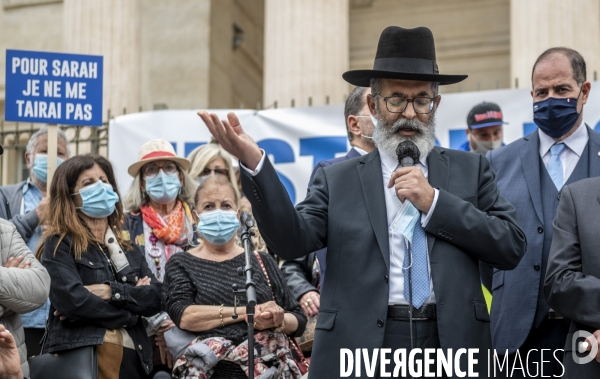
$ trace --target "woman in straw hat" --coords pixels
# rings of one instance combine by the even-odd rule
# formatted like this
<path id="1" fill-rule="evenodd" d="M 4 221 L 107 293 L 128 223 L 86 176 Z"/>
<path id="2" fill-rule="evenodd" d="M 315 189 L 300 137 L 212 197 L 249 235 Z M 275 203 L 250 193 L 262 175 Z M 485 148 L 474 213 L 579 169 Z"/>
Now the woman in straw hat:
<path id="1" fill-rule="evenodd" d="M 168 141 L 161 139 L 155 139 L 146 143 L 140 148 L 137 161 L 128 168 L 128 173 L 135 179 L 124 199 L 124 205 L 128 212 L 125 217 L 123 230 L 124 238 L 141 247 L 144 252 L 148 265 L 157 278 L 162 282 L 164 277 L 164 269 L 170 257 L 195 245 L 194 223 L 189 204 L 193 204 L 193 198 L 196 186 L 194 180 L 186 173 L 191 164 L 187 159 L 176 156 L 174 149 Z M 172 365 L 171 358 L 164 342 L 163 333 L 174 325 L 165 312 L 148 319 L 148 335 L 155 334 L 156 343 L 159 347 L 155 360 L 158 365 L 158 352 L 160 352 L 160 363 Z"/>

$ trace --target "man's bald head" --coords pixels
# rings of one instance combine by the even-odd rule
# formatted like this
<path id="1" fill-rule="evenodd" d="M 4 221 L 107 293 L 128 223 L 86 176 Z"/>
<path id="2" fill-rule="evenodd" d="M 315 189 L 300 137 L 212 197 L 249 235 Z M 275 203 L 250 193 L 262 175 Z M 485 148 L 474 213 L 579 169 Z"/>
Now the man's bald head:
<path id="1" fill-rule="evenodd" d="M 538 57 L 533 67 L 532 74 L 532 84 L 536 68 L 539 64 L 553 57 L 558 54 L 567 58 L 571 64 L 573 78 L 580 87 L 586 80 L 586 64 L 584 58 L 575 50 L 565 47 L 555 47 L 546 50 Z"/>

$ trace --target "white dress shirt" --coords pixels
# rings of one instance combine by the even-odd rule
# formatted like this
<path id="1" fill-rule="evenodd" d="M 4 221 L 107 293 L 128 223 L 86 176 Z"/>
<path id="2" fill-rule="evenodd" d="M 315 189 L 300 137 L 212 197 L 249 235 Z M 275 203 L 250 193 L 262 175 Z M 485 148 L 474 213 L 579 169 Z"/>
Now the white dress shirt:
<path id="1" fill-rule="evenodd" d="M 354 146 L 352 148 L 356 150 L 361 156 L 364 155 L 368 154 L 367 153 L 366 151 L 358 147 Z"/>
<path id="2" fill-rule="evenodd" d="M 390 252 L 389 294 L 389 304 L 399 304 L 408 305 L 409 301 L 404 296 L 404 273 L 402 269 L 404 263 L 405 253 L 405 242 L 403 236 L 395 233 L 389 233 L 389 228 L 393 221 L 398 211 L 399 203 L 395 192 L 395 188 L 386 188 L 391 176 L 398 166 L 398 160 L 396 156 L 392 157 L 380 150 L 381 163 L 388 224 L 388 233 Z M 435 189 L 434 199 L 432 205 L 428 214 L 421 213 L 421 225 L 425 228 L 435 208 L 439 194 L 439 190 Z M 431 269 L 428 255 L 428 268 L 430 283 L 430 296 L 425 302 L 425 304 L 435 304 L 435 298 L 431 273 Z M 428 170 L 426 158 L 423 158 L 415 165 L 422 170 L 425 177 L 428 178 Z"/>
<path id="3" fill-rule="evenodd" d="M 404 298 L 404 274 L 402 268 L 404 261 L 405 249 L 405 245 L 403 236 L 393 233 L 389 233 L 389 227 L 392 223 L 398 211 L 399 204 L 394 187 L 386 188 L 392 174 L 396 169 L 398 165 L 397 157 L 391 157 L 380 150 L 381 163 L 383 178 L 382 184 L 384 189 L 388 224 L 388 233 L 390 252 L 389 295 L 389 304 L 396 304 L 409 305 L 408 299 Z M 439 191 L 434 188 L 434 199 L 428 214 L 421 214 L 421 225 L 425 228 L 434 211 L 439 195 Z M 251 170 L 246 167 L 240 162 L 240 166 L 252 176 L 256 176 L 262 169 L 266 156 L 265 151 L 261 149 L 263 155 L 255 170 Z M 430 283 L 430 296 L 425 302 L 425 304 L 435 304 L 435 297 L 433 289 L 433 284 L 431 276 L 431 269 L 428 255 L 428 267 Z M 421 158 L 417 165 L 423 172 L 425 178 L 428 178 L 428 170 L 427 163 L 425 158 Z"/>
<path id="4" fill-rule="evenodd" d="M 566 148 L 562 152 L 559 157 L 561 161 L 563 170 L 563 185 L 566 183 L 576 166 L 588 142 L 589 138 L 588 131 L 586 126 L 583 122 L 572 134 L 561 142 L 565 144 Z M 545 166 L 547 167 L 551 154 L 550 149 L 556 142 L 555 140 L 538 129 L 538 132 L 540 140 L 539 152 Z"/>

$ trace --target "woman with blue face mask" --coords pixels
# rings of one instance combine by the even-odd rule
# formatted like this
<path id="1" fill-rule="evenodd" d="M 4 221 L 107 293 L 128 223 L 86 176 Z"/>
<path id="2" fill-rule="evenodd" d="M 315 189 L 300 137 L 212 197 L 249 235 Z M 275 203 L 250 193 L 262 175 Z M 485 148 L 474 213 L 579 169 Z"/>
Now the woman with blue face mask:
<path id="1" fill-rule="evenodd" d="M 112 167 L 109 161 L 102 157 L 94 155 L 72 157 L 57 168 L 50 191 L 51 201 L 44 220 L 46 230 L 37 254 L 51 277 L 50 301 L 51 305 L 46 337 L 43 341 L 42 353 L 54 353 L 75 348 L 95 347 L 98 363 L 99 377 L 111 377 L 116 370 L 119 377 L 146 378 L 152 370 L 152 347 L 141 316 L 152 316 L 161 310 L 160 296 L 163 287 L 148 267 L 142 251 L 121 237 L 123 211 Z"/>
<path id="2" fill-rule="evenodd" d="M 223 175 L 213 175 L 203 181 L 196 192 L 195 205 L 198 222 L 197 232 L 204 243 L 176 256 L 167 263 L 163 299 L 167 311 L 178 327 L 194 333 L 196 338 L 189 341 L 192 346 L 176 359 L 173 372 L 174 378 L 201 377 L 209 371 L 214 370 L 211 379 L 237 379 L 248 378 L 244 371 L 247 365 L 243 355 L 247 346 L 242 343 L 248 339 L 245 309 L 246 299 L 244 294 L 238 296 L 237 319 L 233 318 L 233 295 L 231 290 L 233 283 L 244 289 L 245 279 L 237 274 L 237 268 L 245 265 L 244 249 L 235 244 L 234 236 L 239 226 L 238 198 L 232 184 Z M 256 366 L 259 373 L 268 370 L 274 371 L 273 376 L 261 374 L 271 378 L 301 378 L 299 368 L 291 357 L 291 347 L 286 335 L 292 337 L 302 335 L 306 322 L 306 317 L 297 301 L 293 298 L 284 282 L 276 262 L 267 253 L 255 253 L 250 256 L 257 297 L 255 332 Z M 206 365 L 200 365 L 194 357 L 194 351 L 204 351 Z"/>
<path id="3" fill-rule="evenodd" d="M 171 143 L 162 139 L 156 139 L 143 144 L 138 153 L 138 160 L 129 167 L 128 173 L 135 179 L 124 198 L 124 205 L 128 212 L 125 217 L 123 229 L 123 237 L 144 250 L 146 262 L 155 276 L 162 282 L 167 261 L 173 256 L 198 244 L 194 231 L 195 227 L 191 210 L 196 184 L 186 172 L 190 166 L 190 162 L 186 159 L 177 156 Z M 148 320 L 148 330 L 155 344 L 157 352 L 156 370 L 170 371 L 171 357 L 164 343 L 163 333 L 174 325 L 164 311 Z"/>
<path id="4" fill-rule="evenodd" d="M 239 180 L 239 167 L 235 168 L 232 163 L 235 159 L 228 153 L 217 143 L 211 142 L 211 143 L 199 146 L 190 153 L 188 157 L 191 164 L 189 171 L 190 176 L 200 185 L 204 180 L 213 175 L 221 175 L 227 178 L 232 185 L 236 194 L 240 200 L 239 204 L 241 212 L 245 213 L 252 216 L 252 208 L 250 203 L 241 191 L 241 183 Z M 266 245 L 257 229 L 252 239 L 253 248 L 259 251 L 267 251 Z M 241 247 L 241 240 L 236 237 L 236 241 Z"/>

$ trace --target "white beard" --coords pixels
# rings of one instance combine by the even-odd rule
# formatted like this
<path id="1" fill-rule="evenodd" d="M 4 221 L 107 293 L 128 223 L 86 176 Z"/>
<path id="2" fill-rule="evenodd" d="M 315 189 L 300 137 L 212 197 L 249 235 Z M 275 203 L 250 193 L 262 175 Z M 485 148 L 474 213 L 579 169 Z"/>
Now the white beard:
<path id="1" fill-rule="evenodd" d="M 433 111 L 425 125 L 416 119 L 408 120 L 410 119 L 400 118 L 390 125 L 385 119 L 378 119 L 377 126 L 373 135 L 373 140 L 378 149 L 395 158 L 397 145 L 404 141 L 413 141 L 419 150 L 421 159 L 424 159 L 431 151 L 435 145 L 435 114 Z M 410 129 L 417 132 L 411 136 L 403 136 L 397 133 L 401 129 Z"/>

